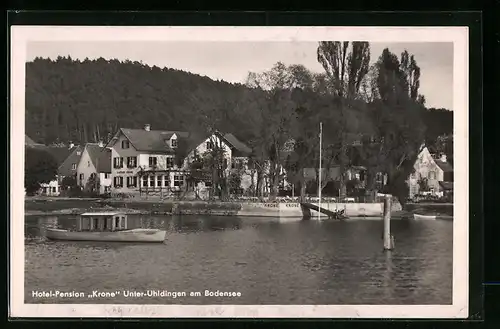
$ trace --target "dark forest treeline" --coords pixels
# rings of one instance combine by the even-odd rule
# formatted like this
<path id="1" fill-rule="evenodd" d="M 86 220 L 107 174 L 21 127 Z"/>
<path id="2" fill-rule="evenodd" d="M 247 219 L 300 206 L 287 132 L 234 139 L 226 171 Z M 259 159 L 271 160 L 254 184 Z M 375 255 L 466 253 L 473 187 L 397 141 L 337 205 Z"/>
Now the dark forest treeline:
<path id="1" fill-rule="evenodd" d="M 195 129 L 210 110 L 218 117 L 218 126 L 234 133 L 243 140 L 252 138 L 250 131 L 254 130 L 250 125 L 253 120 L 248 120 L 249 107 L 245 105 L 255 102 L 258 91 L 241 84 L 233 84 L 186 72 L 167 68 L 151 67 L 138 62 L 99 59 L 93 60 L 76 61 L 70 58 L 60 57 L 55 60 L 38 58 L 26 64 L 26 134 L 38 142 L 47 144 L 72 141 L 76 143 L 93 142 L 101 139 L 105 140 L 120 127 L 140 128 L 146 123 L 151 124 L 153 129 L 183 130 Z M 423 118 L 427 128 L 426 132 L 427 140 L 432 141 L 439 135 L 452 133 L 453 125 L 453 113 L 444 109 L 428 109 Z M 359 121 L 364 114 L 352 108 L 351 116 Z"/>

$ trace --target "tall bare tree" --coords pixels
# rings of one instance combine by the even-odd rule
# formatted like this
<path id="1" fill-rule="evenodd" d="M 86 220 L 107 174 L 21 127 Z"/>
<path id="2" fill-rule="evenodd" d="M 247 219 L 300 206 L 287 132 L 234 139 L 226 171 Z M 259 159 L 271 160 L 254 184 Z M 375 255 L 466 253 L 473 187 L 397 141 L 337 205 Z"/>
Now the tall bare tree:
<path id="1" fill-rule="evenodd" d="M 338 97 L 339 113 L 334 119 L 337 128 L 335 146 L 330 154 L 335 157 L 336 163 L 340 168 L 340 193 L 342 197 L 346 194 L 345 182 L 345 174 L 347 158 L 347 150 L 351 145 L 347 137 L 352 133 L 347 130 L 348 123 L 347 112 L 350 101 L 355 99 L 362 98 L 362 84 L 369 70 L 370 54 L 370 46 L 368 42 L 327 41 L 319 42 L 317 50 L 317 58 L 319 63 L 323 66 L 331 88 L 331 93 Z M 328 167 L 326 172 L 330 172 Z"/>

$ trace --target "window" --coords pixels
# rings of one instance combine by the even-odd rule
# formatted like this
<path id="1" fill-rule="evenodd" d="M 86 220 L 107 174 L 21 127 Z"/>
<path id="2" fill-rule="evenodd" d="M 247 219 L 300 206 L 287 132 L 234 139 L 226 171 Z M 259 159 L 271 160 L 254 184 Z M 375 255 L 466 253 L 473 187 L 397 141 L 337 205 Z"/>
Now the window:
<path id="1" fill-rule="evenodd" d="M 135 176 L 131 176 L 127 177 L 127 187 L 137 187 L 137 177 Z"/>
<path id="2" fill-rule="evenodd" d="M 174 175 L 174 186 L 180 187 L 183 186 L 184 182 L 184 177 L 181 175 Z"/>
<path id="3" fill-rule="evenodd" d="M 130 168 L 136 168 L 137 166 L 137 157 L 135 156 L 130 156 L 132 157 L 127 157 L 127 167 Z"/>
<path id="4" fill-rule="evenodd" d="M 76 170 L 76 163 L 73 163 L 72 166 L 72 170 Z"/>
<path id="5" fill-rule="evenodd" d="M 121 157 L 115 157 L 113 160 L 114 167 L 115 169 L 119 169 L 123 168 L 123 158 Z"/>
<path id="6" fill-rule="evenodd" d="M 148 185 L 148 181 L 146 176 L 142 177 L 142 185 L 143 187 L 147 187 Z"/>
<path id="7" fill-rule="evenodd" d="M 434 171 L 430 171 L 429 174 L 428 178 L 433 180 L 436 179 L 436 173 Z"/>
<path id="8" fill-rule="evenodd" d="M 151 176 L 149 177 L 150 187 L 155 187 L 155 176 Z"/>
<path id="9" fill-rule="evenodd" d="M 228 160 L 225 158 L 224 157 L 223 163 L 223 167 L 224 169 L 228 168 Z"/>
<path id="10" fill-rule="evenodd" d="M 208 181 L 204 183 L 205 187 L 211 187 L 212 185 L 212 183 Z"/>
<path id="11" fill-rule="evenodd" d="M 55 193 L 56 193 L 56 187 L 52 187 L 52 192 Z"/>
<path id="12" fill-rule="evenodd" d="M 119 176 L 115 176 L 114 179 L 114 185 L 116 188 L 120 188 L 123 187 L 123 177 Z"/>
<path id="13" fill-rule="evenodd" d="M 157 186 L 160 187 L 162 186 L 163 176 L 161 175 L 159 176 L 157 176 Z"/>
<path id="14" fill-rule="evenodd" d="M 171 142 L 171 147 L 173 148 L 177 148 L 177 139 L 171 139 L 170 144 Z"/>
<path id="15" fill-rule="evenodd" d="M 149 166 L 152 167 L 156 167 L 157 165 L 157 157 L 149 157 Z"/>
<path id="16" fill-rule="evenodd" d="M 131 146 L 130 145 L 128 140 L 122 140 L 121 143 L 121 148 L 123 149 L 127 149 Z"/>
<path id="17" fill-rule="evenodd" d="M 115 217 L 115 228 L 119 228 L 120 224 L 120 217 L 116 216 L 118 217 Z"/>
<path id="18" fill-rule="evenodd" d="M 206 149 L 210 150 L 214 148 L 213 146 L 213 142 L 211 141 L 207 141 L 206 144 Z"/>
<path id="19" fill-rule="evenodd" d="M 238 159 L 233 159 L 231 163 L 232 170 L 233 169 L 241 169 L 243 166 L 243 162 Z"/>
<path id="20" fill-rule="evenodd" d="M 105 173 L 104 176 L 105 179 L 109 179 L 110 174 L 109 173 Z"/>
<path id="21" fill-rule="evenodd" d="M 170 157 L 166 159 L 167 168 L 173 168 L 174 166 L 174 158 L 173 158 Z"/>
<path id="22" fill-rule="evenodd" d="M 165 175 L 164 178 L 164 185 L 165 187 L 169 187 L 170 185 L 170 179 L 169 175 Z"/>
<path id="23" fill-rule="evenodd" d="M 90 161 L 88 161 L 88 167 L 90 167 Z"/>
<path id="24" fill-rule="evenodd" d="M 84 179 L 84 175 L 82 172 L 79 176 L 79 179 L 82 180 Z"/>

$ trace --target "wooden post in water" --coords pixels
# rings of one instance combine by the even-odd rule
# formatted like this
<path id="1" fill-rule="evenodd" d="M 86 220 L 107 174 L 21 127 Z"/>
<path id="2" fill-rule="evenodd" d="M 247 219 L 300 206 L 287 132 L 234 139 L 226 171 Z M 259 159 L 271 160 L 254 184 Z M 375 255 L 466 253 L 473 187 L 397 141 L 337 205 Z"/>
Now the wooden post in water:
<path id="1" fill-rule="evenodd" d="M 383 239 L 384 241 L 384 250 L 392 250 L 394 247 L 394 245 L 390 229 L 391 211 L 391 206 L 392 196 L 390 195 L 386 195 L 384 199 L 383 219 L 384 225 Z"/>

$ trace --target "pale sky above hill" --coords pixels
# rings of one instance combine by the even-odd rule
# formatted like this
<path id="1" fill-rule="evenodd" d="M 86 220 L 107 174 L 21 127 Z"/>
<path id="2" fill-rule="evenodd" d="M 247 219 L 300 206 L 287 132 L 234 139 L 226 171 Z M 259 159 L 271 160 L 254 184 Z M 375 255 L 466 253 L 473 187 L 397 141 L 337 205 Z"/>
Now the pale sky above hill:
<path id="1" fill-rule="evenodd" d="M 168 67 L 207 76 L 215 80 L 224 80 L 230 82 L 243 83 L 249 71 L 260 72 L 270 69 L 276 62 L 281 61 L 287 65 L 294 64 L 302 64 L 313 72 L 322 72 L 323 68 L 317 61 L 316 56 L 317 42 L 187 42 L 172 41 L 158 42 L 93 42 L 89 41 L 81 42 L 28 42 L 27 55 L 27 60 L 31 61 L 36 57 L 50 58 L 54 59 L 58 56 L 70 56 L 75 59 L 93 59 L 101 57 L 109 59 L 140 61 L 151 66 Z M 434 42 L 386 43 L 371 43 L 371 61 L 375 62 L 385 47 L 399 56 L 405 49 L 414 56 L 421 69 L 420 86 L 420 93 L 424 95 L 427 101 L 426 106 L 453 110 L 453 43 Z"/>

